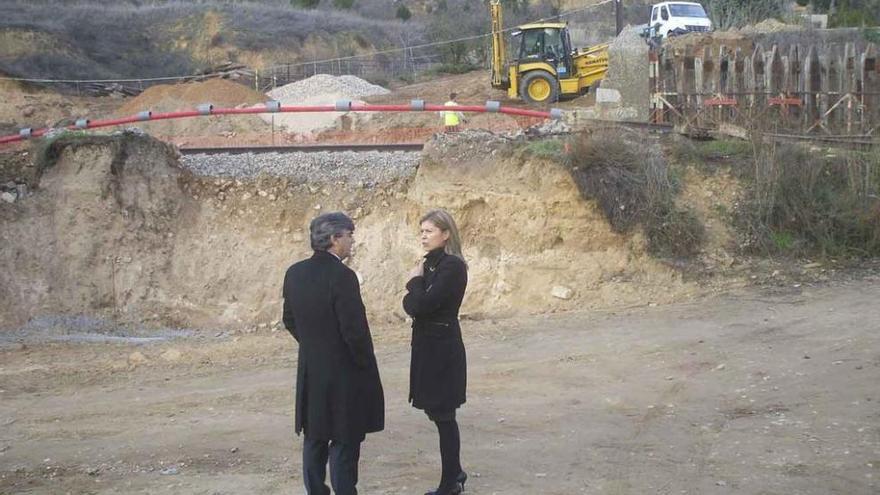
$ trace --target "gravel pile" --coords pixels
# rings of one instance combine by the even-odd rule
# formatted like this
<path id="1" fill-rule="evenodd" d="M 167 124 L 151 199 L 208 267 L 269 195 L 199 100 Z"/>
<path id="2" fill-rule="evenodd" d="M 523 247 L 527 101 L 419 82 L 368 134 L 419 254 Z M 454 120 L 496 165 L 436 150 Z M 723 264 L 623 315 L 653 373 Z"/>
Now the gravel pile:
<path id="1" fill-rule="evenodd" d="M 249 153 L 242 154 L 186 155 L 180 158 L 181 166 L 198 175 L 217 177 L 249 178 L 261 175 L 291 178 L 304 182 L 315 183 L 342 181 L 356 183 L 373 184 L 389 182 L 399 178 L 410 177 L 416 172 L 421 154 L 417 152 L 386 152 L 374 151 L 360 152 L 346 151 L 342 152 Z"/>
<path id="2" fill-rule="evenodd" d="M 311 99 L 325 95 L 333 95 L 339 98 L 355 99 L 366 96 L 388 94 L 390 91 L 380 86 L 372 84 L 355 76 L 347 75 L 337 76 L 322 74 L 317 75 L 276 88 L 267 93 L 273 99 L 292 104 L 307 99 Z M 334 103 L 334 99 L 326 103 Z"/>
<path id="3" fill-rule="evenodd" d="M 285 85 L 274 89 L 267 94 L 271 99 L 280 101 L 283 106 L 306 105 L 322 105 L 333 104 L 339 100 L 347 100 L 358 102 L 365 96 L 388 94 L 388 90 L 351 75 L 337 76 L 319 74 L 312 77 Z M 343 113 L 335 112 L 322 112 L 318 113 L 293 113 L 261 114 L 260 117 L 266 122 L 272 122 L 292 133 L 310 134 L 336 125 L 336 119 Z"/>

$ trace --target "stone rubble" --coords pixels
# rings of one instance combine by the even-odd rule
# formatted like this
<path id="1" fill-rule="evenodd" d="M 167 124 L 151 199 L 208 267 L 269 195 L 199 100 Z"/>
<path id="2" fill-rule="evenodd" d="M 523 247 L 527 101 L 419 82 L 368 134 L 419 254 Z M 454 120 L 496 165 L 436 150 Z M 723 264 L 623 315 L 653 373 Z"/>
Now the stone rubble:
<path id="1" fill-rule="evenodd" d="M 420 152 L 391 152 L 369 151 L 364 152 L 342 151 L 320 152 L 218 154 L 214 155 L 203 154 L 185 155 L 181 157 L 181 166 L 197 175 L 219 177 L 253 178 L 262 175 L 292 178 L 310 183 L 327 183 L 341 181 L 359 183 L 384 183 L 414 175 L 420 159 Z"/>

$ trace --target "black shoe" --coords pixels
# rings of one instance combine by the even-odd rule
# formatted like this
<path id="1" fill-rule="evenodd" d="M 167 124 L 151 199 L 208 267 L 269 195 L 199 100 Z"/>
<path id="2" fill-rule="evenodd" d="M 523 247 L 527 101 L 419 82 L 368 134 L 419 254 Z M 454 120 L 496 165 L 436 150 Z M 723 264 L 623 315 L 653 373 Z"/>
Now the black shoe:
<path id="1" fill-rule="evenodd" d="M 457 477 L 456 482 L 460 485 L 461 489 L 462 493 L 463 492 L 465 488 L 465 484 L 468 478 L 467 472 L 461 471 Z"/>
<path id="2" fill-rule="evenodd" d="M 449 489 L 444 489 L 438 488 L 432 491 L 426 492 L 425 495 L 460 495 L 463 490 L 463 486 L 460 482 L 456 482 L 455 488 Z"/>

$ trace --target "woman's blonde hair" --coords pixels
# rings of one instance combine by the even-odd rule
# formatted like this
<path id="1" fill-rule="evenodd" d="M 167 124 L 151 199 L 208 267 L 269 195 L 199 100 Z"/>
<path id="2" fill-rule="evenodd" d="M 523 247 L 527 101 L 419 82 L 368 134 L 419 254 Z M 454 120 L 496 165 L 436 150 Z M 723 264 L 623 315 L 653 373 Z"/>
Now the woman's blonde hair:
<path id="1" fill-rule="evenodd" d="M 460 235 L 456 224 L 451 214 L 445 210 L 441 209 L 436 209 L 428 212 L 419 221 L 420 224 L 428 220 L 442 231 L 448 231 L 450 235 L 445 245 L 444 250 L 446 253 L 457 257 L 465 261 L 462 252 Z"/>

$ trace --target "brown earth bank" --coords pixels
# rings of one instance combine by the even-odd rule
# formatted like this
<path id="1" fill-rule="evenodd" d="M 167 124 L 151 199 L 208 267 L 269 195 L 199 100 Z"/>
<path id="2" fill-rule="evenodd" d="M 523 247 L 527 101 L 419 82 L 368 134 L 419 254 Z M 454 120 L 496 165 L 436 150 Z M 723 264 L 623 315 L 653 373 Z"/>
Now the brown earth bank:
<path id="1" fill-rule="evenodd" d="M 143 111 L 149 110 L 155 113 L 194 110 L 200 105 L 210 103 L 216 108 L 242 108 L 267 101 L 266 96 L 237 82 L 221 79 L 210 79 L 206 81 L 152 86 L 136 97 L 127 100 L 115 112 L 116 117 L 129 117 Z M 208 117 L 201 117 L 138 123 L 136 126 L 153 135 L 167 137 L 220 135 L 243 132 L 251 132 L 256 133 L 268 131 L 269 127 L 256 115 L 245 115 L 227 116 L 219 115 Z"/>
<path id="2" fill-rule="evenodd" d="M 471 132 L 452 137 L 439 135 L 427 145 L 415 175 L 373 183 L 339 180 L 306 182 L 265 175 L 247 179 L 196 176 L 180 168 L 175 148 L 150 138 L 136 135 L 78 138 L 51 149 L 59 158 L 42 172 L 38 190 L 14 204 L 0 203 L 0 233 L 4 246 L 0 258 L 4 274 L 0 295 L 3 327 L 16 327 L 36 317 L 91 315 L 118 321 L 189 327 L 236 327 L 278 323 L 280 312 L 280 281 L 288 264 L 309 255 L 307 223 L 320 212 L 343 210 L 357 220 L 357 242 L 351 266 L 360 274 L 366 305 L 377 321 L 403 321 L 400 304 L 407 271 L 420 257 L 415 229 L 419 216 L 432 207 L 447 207 L 458 219 L 470 268 L 469 296 L 462 311 L 469 318 L 670 302 L 693 296 L 702 290 L 693 282 L 684 281 L 680 272 L 646 255 L 641 235 L 616 235 L 595 205 L 582 199 L 566 168 L 552 160 L 536 158 L 511 140 L 488 133 Z"/>
<path id="3" fill-rule="evenodd" d="M 71 125 L 79 118 L 100 118 L 109 116 L 124 101 L 119 97 L 95 97 L 63 95 L 51 90 L 14 81 L 0 81 L 0 135 L 17 134 L 20 128 L 31 127 L 35 129 Z"/>
<path id="4" fill-rule="evenodd" d="M 877 384 L 880 379 L 880 343 L 874 322 L 880 320 L 880 278 L 876 272 L 859 280 L 815 286 L 752 288 L 722 296 L 665 306 L 467 321 L 463 325 L 469 360 L 468 401 L 460 411 L 463 467 L 471 474 L 465 494 L 764 494 L 875 494 L 880 488 L 880 421 Z M 286 332 L 266 330 L 251 334 L 208 333 L 154 344 L 138 344 L 132 339 L 99 344 L 42 344 L 5 342 L 0 351 L 0 493 L 301 494 L 301 438 L 293 434 L 294 341 Z M 406 324 L 374 325 L 373 332 L 386 395 L 386 431 L 368 436 L 362 450 L 360 492 L 367 494 L 419 494 L 436 485 L 440 471 L 435 429 L 422 414 L 405 404 L 409 347 Z"/>

